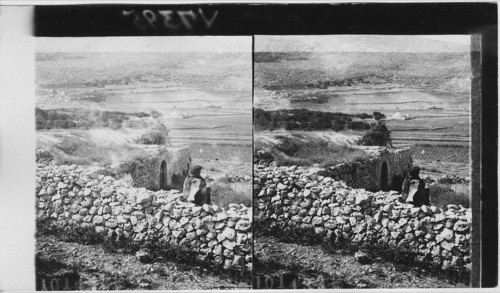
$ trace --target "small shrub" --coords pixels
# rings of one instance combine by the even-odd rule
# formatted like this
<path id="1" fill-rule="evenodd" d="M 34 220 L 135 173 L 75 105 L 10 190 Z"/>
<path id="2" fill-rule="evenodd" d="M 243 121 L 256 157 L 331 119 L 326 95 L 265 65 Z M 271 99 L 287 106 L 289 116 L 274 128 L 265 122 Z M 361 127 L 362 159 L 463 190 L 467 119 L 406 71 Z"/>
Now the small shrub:
<path id="1" fill-rule="evenodd" d="M 170 144 L 169 135 L 169 131 L 165 124 L 161 121 L 157 121 L 148 131 L 137 140 L 137 142 L 141 144 L 152 145 L 159 145 Z"/>
<path id="2" fill-rule="evenodd" d="M 374 146 L 383 146 L 392 145 L 391 133 L 388 129 L 385 123 L 379 121 L 376 125 L 372 126 L 370 130 L 366 132 L 364 136 L 358 141 L 357 145 Z"/>
<path id="3" fill-rule="evenodd" d="M 163 114 L 155 110 L 153 110 L 149 113 L 151 113 L 151 117 L 155 119 L 157 119 L 163 115 Z"/>
<path id="4" fill-rule="evenodd" d="M 376 121 L 377 120 L 385 119 L 386 117 L 385 115 L 379 112 L 375 111 L 374 113 L 373 111 L 373 117 Z"/>

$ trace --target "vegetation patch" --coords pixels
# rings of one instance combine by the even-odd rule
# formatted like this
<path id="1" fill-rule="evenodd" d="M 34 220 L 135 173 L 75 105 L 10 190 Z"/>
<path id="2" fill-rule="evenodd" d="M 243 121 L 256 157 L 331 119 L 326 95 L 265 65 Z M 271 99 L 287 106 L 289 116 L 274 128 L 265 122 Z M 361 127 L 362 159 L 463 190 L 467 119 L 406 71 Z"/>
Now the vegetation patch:
<path id="1" fill-rule="evenodd" d="M 388 129 L 384 122 L 379 122 L 371 127 L 363 136 L 358 142 L 359 145 L 372 146 L 388 146 L 386 145 L 392 146 L 392 142 L 391 133 Z"/>
<path id="2" fill-rule="evenodd" d="M 273 130 L 277 129 L 294 130 L 305 130 L 309 131 L 320 130 L 330 130 L 339 131 L 344 129 L 361 130 L 366 130 L 370 128 L 371 124 L 362 120 L 353 120 L 356 119 L 362 119 L 373 118 L 373 116 L 365 113 L 357 114 L 350 114 L 335 112 L 312 111 L 305 109 L 287 109 L 271 111 L 264 110 L 259 108 L 254 108 L 254 126 L 255 130 Z"/>
<path id="3" fill-rule="evenodd" d="M 131 118 L 142 118 L 151 116 L 152 115 L 144 112 L 136 112 L 128 113 L 117 111 L 103 111 L 79 108 L 65 108 L 45 110 L 37 107 L 35 110 L 35 117 L 36 129 L 40 130 L 44 129 L 48 130 L 53 129 L 79 129 L 102 128 L 120 129 L 124 125 L 128 127 L 133 126 L 138 123 L 132 121 Z M 157 116 L 156 112 L 154 115 Z"/>
<path id="4" fill-rule="evenodd" d="M 242 183 L 240 184 L 223 182 L 219 181 L 215 181 L 210 184 L 212 195 L 212 199 L 213 203 L 225 208 L 229 208 L 229 204 L 234 203 L 243 204 L 248 207 L 252 206 L 251 187 L 250 183 Z M 237 185 L 240 186 L 247 186 L 246 190 L 237 190 L 233 187 Z"/>
<path id="5" fill-rule="evenodd" d="M 278 166 L 290 165 L 311 166 L 318 163 L 320 167 L 326 167 L 341 163 L 358 161 L 369 158 L 369 156 L 365 151 L 347 146 L 340 146 L 336 144 L 320 140 L 312 142 L 305 140 L 298 134 L 295 134 L 290 137 L 288 136 L 275 136 L 281 142 L 268 151 L 269 155 Z M 258 152 L 258 145 L 256 149 Z"/>
<path id="6" fill-rule="evenodd" d="M 461 205 L 466 208 L 469 208 L 470 200 L 469 193 L 465 192 L 458 192 L 452 189 L 453 184 L 437 183 L 429 185 L 430 197 L 432 205 L 434 205 L 445 210 L 447 209 L 446 207 L 448 204 Z"/>
<path id="7" fill-rule="evenodd" d="M 144 157 L 146 153 L 143 149 L 126 144 L 122 145 L 114 144 L 100 144 L 85 137 L 73 136 L 66 136 L 61 138 L 61 141 L 53 146 L 48 152 L 52 155 L 53 159 L 57 164 L 68 165 L 76 164 L 79 165 L 90 165 L 97 163 L 101 166 L 107 166 L 120 161 L 129 160 L 133 160 Z"/>
<path id="8" fill-rule="evenodd" d="M 169 131 L 165 124 L 161 121 L 157 121 L 147 132 L 137 139 L 137 143 L 141 144 L 152 145 L 170 145 L 169 132 Z"/>

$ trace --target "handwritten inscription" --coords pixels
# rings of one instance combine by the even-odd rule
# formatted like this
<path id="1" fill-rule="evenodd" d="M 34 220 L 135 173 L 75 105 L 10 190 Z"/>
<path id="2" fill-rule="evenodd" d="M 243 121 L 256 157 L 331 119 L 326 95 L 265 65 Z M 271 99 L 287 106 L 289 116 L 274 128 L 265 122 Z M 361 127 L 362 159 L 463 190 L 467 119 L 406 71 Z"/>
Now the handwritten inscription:
<path id="1" fill-rule="evenodd" d="M 157 10 L 159 11 L 147 10 L 138 11 L 132 10 L 128 11 L 124 10 L 122 13 L 124 17 L 132 19 L 134 26 L 138 29 L 145 32 L 150 31 L 160 31 L 164 29 L 171 31 L 191 31 L 195 29 L 204 29 L 209 30 L 214 24 L 219 13 L 216 11 L 212 14 L 210 16 L 200 8 L 197 10 Z"/>
<path id="2" fill-rule="evenodd" d="M 253 289 L 298 289 L 297 278 L 295 275 L 287 274 L 265 275 L 263 274 L 255 274 L 253 280 Z"/>
<path id="3" fill-rule="evenodd" d="M 40 279 L 41 281 L 39 285 L 38 283 L 37 290 L 40 291 L 62 291 L 77 290 L 79 289 L 79 285 L 78 278 L 66 277 L 45 277 Z"/>

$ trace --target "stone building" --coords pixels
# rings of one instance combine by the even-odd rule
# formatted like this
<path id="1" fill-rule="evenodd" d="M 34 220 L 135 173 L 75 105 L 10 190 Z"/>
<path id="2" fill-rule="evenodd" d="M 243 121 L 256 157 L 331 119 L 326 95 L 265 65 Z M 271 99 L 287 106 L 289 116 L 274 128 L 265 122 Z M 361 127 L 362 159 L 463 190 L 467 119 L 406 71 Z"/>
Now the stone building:
<path id="1" fill-rule="evenodd" d="M 144 146 L 142 148 L 146 151 L 147 155 L 142 157 L 133 159 L 129 161 L 118 163 L 110 166 L 109 170 L 115 178 L 122 178 L 129 175 L 134 187 L 143 187 L 150 190 L 167 190 L 171 189 L 182 190 L 183 183 L 188 174 L 191 163 L 190 152 L 187 147 Z"/>

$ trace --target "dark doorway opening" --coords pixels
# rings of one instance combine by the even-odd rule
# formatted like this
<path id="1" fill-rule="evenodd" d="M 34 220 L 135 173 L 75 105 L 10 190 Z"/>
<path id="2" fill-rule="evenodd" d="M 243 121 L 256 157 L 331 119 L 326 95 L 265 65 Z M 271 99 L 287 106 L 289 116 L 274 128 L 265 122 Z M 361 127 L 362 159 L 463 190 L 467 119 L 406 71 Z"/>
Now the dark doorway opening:
<path id="1" fill-rule="evenodd" d="M 383 191 L 387 191 L 389 190 L 388 175 L 388 166 L 386 162 L 384 161 L 382 164 L 380 174 L 380 189 Z"/>
<path id="2" fill-rule="evenodd" d="M 160 166 L 160 173 L 159 188 L 163 190 L 166 190 L 167 188 L 167 177 L 166 162 L 167 161 L 163 160 Z"/>

